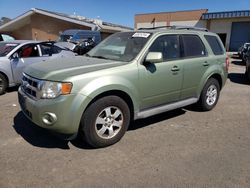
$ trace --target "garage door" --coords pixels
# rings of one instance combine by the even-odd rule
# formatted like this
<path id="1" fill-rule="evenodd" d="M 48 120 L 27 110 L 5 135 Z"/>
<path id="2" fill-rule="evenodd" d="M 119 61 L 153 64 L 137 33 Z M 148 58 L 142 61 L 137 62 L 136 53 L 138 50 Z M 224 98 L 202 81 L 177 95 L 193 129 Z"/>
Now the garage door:
<path id="1" fill-rule="evenodd" d="M 250 42 L 250 22 L 233 22 L 232 25 L 231 37 L 230 44 L 230 51 L 238 51 L 238 48 L 244 44 L 246 42 Z"/>

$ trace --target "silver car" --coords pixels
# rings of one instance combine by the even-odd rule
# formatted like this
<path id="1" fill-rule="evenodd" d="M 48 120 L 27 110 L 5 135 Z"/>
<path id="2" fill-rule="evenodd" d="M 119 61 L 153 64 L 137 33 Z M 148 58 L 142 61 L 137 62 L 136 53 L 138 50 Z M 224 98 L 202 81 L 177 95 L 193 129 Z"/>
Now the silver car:
<path id="1" fill-rule="evenodd" d="M 15 86 L 21 83 L 22 73 L 25 67 L 29 66 L 31 64 L 39 62 L 45 61 L 52 58 L 61 58 L 71 56 L 75 56 L 75 53 L 62 47 L 57 46 L 56 43 L 52 42 L 27 41 L 22 40 L 16 40 L 9 42 L 0 42 L 0 95 L 4 93 L 7 87 Z"/>

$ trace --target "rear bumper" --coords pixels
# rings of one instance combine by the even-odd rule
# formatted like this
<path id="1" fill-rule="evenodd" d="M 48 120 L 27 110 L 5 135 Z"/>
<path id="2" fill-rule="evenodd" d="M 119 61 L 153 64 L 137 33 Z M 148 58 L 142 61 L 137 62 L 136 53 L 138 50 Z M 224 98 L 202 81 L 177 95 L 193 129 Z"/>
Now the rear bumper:
<path id="1" fill-rule="evenodd" d="M 24 93 L 20 87 L 18 91 L 18 97 L 19 103 L 23 112 L 32 122 L 41 127 L 52 131 L 56 133 L 69 136 L 77 133 L 80 125 L 81 117 L 87 105 L 90 101 L 90 98 L 80 94 L 75 94 L 60 96 L 54 99 L 46 99 L 34 100 L 30 98 Z M 50 125 L 44 123 L 43 119 L 47 113 L 54 114 L 57 120 Z"/>

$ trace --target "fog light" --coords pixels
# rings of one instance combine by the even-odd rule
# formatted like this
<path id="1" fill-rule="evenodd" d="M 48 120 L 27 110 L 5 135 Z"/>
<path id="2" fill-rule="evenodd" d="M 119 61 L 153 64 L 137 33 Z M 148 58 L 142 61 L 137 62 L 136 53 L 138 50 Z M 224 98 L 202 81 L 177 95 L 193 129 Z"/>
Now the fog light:
<path id="1" fill-rule="evenodd" d="M 42 118 L 43 123 L 49 126 L 53 125 L 57 120 L 57 117 L 54 113 L 46 112 Z"/>

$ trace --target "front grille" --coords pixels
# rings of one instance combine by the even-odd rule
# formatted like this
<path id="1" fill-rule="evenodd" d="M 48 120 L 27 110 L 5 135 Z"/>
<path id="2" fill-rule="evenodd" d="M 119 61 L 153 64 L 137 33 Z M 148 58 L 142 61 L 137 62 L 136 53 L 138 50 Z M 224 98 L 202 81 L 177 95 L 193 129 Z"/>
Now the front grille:
<path id="1" fill-rule="evenodd" d="M 31 98 L 36 99 L 38 98 L 38 90 L 39 80 L 36 79 L 29 76 L 25 74 L 24 73 L 22 79 L 22 83 L 21 87 L 24 93 L 31 97 Z"/>

